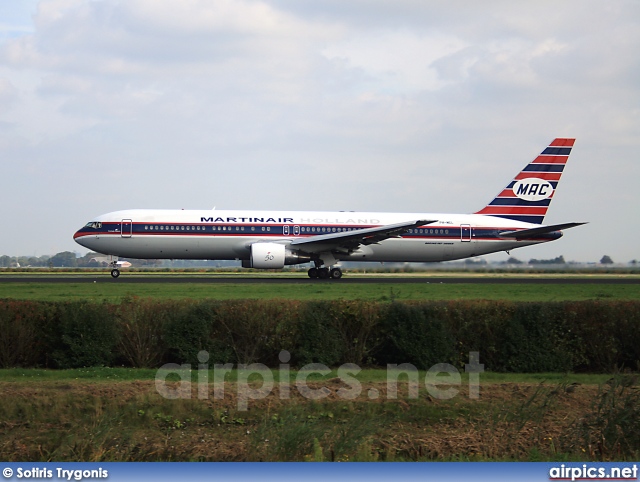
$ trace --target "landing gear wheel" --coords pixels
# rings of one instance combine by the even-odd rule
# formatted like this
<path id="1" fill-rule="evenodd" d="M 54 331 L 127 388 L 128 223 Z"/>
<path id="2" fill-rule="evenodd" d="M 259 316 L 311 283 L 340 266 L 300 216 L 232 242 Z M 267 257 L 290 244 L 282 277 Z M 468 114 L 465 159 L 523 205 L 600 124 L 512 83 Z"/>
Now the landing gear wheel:
<path id="1" fill-rule="evenodd" d="M 329 275 L 331 279 L 339 279 L 341 278 L 343 274 L 340 268 L 333 268 L 332 270 L 331 268 Z"/>
<path id="2" fill-rule="evenodd" d="M 328 279 L 329 277 L 329 269 L 327 268 L 319 268 L 318 271 L 318 278 L 323 279 Z"/>
<path id="3" fill-rule="evenodd" d="M 308 270 L 308 274 L 309 278 L 314 279 L 318 278 L 318 269 L 316 268 L 311 268 Z"/>
<path id="4" fill-rule="evenodd" d="M 111 270 L 111 275 L 114 279 L 119 277 L 120 276 L 120 272 L 119 270 L 114 268 L 114 269 Z"/>

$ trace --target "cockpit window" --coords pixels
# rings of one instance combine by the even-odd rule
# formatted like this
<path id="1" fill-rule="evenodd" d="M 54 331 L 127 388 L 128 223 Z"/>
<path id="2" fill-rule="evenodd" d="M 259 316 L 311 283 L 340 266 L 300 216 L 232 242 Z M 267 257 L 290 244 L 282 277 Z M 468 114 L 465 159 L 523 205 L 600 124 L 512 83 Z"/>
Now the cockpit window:
<path id="1" fill-rule="evenodd" d="M 85 227 L 90 228 L 96 229 L 100 229 L 102 227 L 102 223 L 100 222 L 88 222 Z"/>

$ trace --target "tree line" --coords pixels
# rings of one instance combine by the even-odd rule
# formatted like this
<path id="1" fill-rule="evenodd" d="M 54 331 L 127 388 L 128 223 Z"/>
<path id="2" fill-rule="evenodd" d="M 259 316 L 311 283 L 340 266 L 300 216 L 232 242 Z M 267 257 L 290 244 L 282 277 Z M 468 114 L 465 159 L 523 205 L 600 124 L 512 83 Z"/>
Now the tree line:
<path id="1" fill-rule="evenodd" d="M 98 268 L 107 266 L 106 256 L 96 253 L 90 252 L 79 258 L 74 252 L 64 251 L 51 256 L 47 255 L 39 256 L 12 256 L 4 255 L 0 256 L 0 268 L 12 268 L 39 267 L 58 268 L 62 267 L 73 268 Z M 174 260 L 170 262 L 159 260 L 128 260 L 138 267 L 171 267 L 178 268 L 201 267 L 219 267 L 238 263 L 230 262 L 195 260 Z M 565 260 L 564 255 L 548 259 L 537 259 L 533 258 L 526 262 L 512 256 L 505 261 L 497 264 L 516 265 L 562 265 L 575 264 Z M 483 266 L 488 264 L 485 259 L 466 259 L 463 264 L 471 266 Z M 602 265 L 611 265 L 616 262 L 608 255 L 604 255 L 598 262 Z M 634 259 L 628 263 L 634 267 L 638 265 L 638 261 Z"/>
<path id="2" fill-rule="evenodd" d="M 47 255 L 39 256 L 12 256 L 4 255 L 0 256 L 0 268 L 18 268 L 33 267 L 56 268 L 64 267 L 71 268 L 97 268 L 107 266 L 106 256 L 91 252 L 79 258 L 74 252 L 64 251 L 51 256 Z M 137 266 L 154 266 L 159 263 L 155 260 L 136 260 Z"/>

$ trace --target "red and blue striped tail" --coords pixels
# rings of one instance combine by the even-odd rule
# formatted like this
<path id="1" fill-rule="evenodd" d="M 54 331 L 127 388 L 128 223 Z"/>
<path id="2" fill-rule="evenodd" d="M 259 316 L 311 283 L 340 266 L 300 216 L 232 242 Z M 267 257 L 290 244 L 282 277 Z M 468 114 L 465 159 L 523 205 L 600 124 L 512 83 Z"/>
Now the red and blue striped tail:
<path id="1" fill-rule="evenodd" d="M 575 141 L 575 139 L 557 138 L 534 160 L 523 169 L 499 195 L 484 208 L 476 213 L 532 223 L 542 224 Z"/>

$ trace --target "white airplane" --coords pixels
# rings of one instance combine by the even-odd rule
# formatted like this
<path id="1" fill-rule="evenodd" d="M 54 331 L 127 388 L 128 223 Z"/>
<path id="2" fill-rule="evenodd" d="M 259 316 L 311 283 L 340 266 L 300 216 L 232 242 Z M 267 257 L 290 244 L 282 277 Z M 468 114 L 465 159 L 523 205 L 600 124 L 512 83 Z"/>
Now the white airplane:
<path id="1" fill-rule="evenodd" d="M 310 278 L 342 278 L 339 261 L 406 262 L 434 262 L 467 258 L 551 241 L 562 237 L 561 230 L 585 224 L 576 222 L 553 225 L 542 225 L 543 220 L 576 139 L 557 138 L 517 175 L 487 206 L 473 214 L 450 214 L 351 212 L 161 210 L 140 209 L 118 211 L 98 216 L 75 233 L 74 238 L 77 243 L 96 252 L 114 256 L 142 259 L 186 259 L 241 260 L 244 268 L 281 269 L 285 266 L 313 262 L 314 266 L 307 272 Z M 116 278 L 121 274 L 115 261 L 112 265 L 111 275 Z"/>

